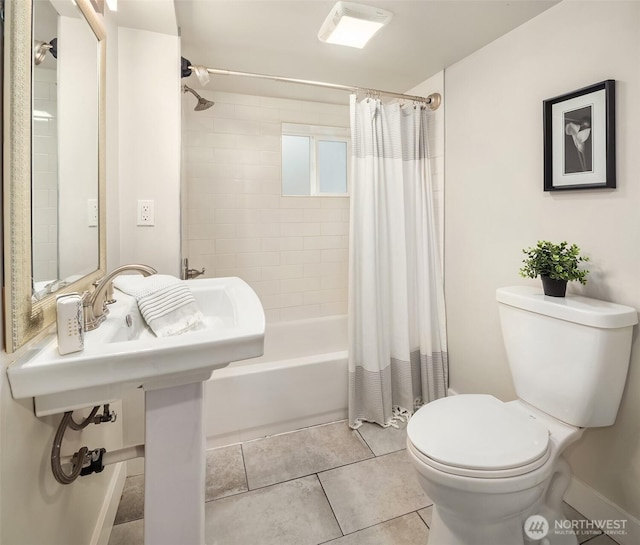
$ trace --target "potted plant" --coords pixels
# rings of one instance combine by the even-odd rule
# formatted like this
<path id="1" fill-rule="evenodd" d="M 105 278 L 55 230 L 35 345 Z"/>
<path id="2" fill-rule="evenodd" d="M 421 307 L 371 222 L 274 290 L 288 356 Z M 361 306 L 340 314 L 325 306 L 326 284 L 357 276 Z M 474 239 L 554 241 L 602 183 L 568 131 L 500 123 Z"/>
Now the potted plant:
<path id="1" fill-rule="evenodd" d="M 542 278 L 543 288 L 545 295 L 564 297 L 566 292 L 567 281 L 577 281 L 584 285 L 587 281 L 586 276 L 589 271 L 578 266 L 582 263 L 590 260 L 588 257 L 580 256 L 580 248 L 575 244 L 568 245 L 566 241 L 557 244 L 542 240 L 534 247 L 523 249 L 523 253 L 527 256 L 523 261 L 524 265 L 520 270 L 521 277 L 535 278 L 539 276 Z"/>

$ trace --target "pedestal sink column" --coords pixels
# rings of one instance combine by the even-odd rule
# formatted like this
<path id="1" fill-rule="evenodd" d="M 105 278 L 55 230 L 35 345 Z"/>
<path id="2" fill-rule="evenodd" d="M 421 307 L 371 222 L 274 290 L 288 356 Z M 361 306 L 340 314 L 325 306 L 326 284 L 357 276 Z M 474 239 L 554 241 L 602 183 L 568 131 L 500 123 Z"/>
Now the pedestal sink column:
<path id="1" fill-rule="evenodd" d="M 203 406 L 203 382 L 199 382 L 172 387 L 145 391 L 145 482 L 144 545 L 204 545 L 204 516 L 206 463 Z"/>

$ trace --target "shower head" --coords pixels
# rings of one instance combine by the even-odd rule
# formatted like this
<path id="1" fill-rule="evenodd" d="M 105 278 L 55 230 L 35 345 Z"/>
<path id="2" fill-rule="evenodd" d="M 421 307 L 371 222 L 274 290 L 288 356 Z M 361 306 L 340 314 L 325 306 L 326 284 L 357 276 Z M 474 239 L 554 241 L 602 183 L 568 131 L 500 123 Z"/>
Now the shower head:
<path id="1" fill-rule="evenodd" d="M 57 38 L 54 38 L 48 43 L 43 42 L 38 40 L 34 41 L 33 51 L 34 59 L 34 63 L 36 66 L 40 64 L 45 60 L 47 52 L 50 52 L 53 57 L 57 59 Z"/>
<path id="2" fill-rule="evenodd" d="M 186 85 L 183 85 L 183 93 L 189 92 L 193 94 L 197 98 L 198 102 L 195 106 L 194 111 L 202 111 L 211 108 L 214 104 L 214 102 L 203 98 L 196 92 L 192 89 Z"/>

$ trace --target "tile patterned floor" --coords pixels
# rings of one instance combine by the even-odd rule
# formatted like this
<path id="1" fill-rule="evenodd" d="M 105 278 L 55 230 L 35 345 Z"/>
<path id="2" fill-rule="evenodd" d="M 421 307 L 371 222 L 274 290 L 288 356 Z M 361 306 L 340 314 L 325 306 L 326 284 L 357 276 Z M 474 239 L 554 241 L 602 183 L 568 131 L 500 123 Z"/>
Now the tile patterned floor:
<path id="1" fill-rule="evenodd" d="M 342 421 L 207 451 L 205 534 L 207 545 L 415 545 L 426 544 L 431 520 L 431 502 L 418 484 L 405 452 L 406 430 L 365 424 L 357 431 L 349 430 L 346 421 Z M 109 545 L 143 545 L 143 522 L 144 480 L 142 475 L 127 478 Z M 579 542 L 591 545 L 617 545 L 608 535 L 579 535 Z M 565 503 L 565 514 L 569 520 L 585 519 L 576 511 Z"/>

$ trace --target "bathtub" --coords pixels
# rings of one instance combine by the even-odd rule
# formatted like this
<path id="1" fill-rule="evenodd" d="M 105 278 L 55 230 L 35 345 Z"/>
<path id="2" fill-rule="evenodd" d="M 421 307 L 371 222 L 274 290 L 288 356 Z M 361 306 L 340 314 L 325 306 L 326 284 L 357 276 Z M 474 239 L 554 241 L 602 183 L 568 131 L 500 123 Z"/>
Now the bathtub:
<path id="1" fill-rule="evenodd" d="M 347 360 L 347 325 L 345 315 L 270 324 L 266 326 L 264 356 L 231 363 L 228 367 L 214 371 L 210 380 L 205 383 L 205 419 L 207 448 L 213 448 L 347 418 L 348 365 Z"/>

